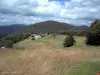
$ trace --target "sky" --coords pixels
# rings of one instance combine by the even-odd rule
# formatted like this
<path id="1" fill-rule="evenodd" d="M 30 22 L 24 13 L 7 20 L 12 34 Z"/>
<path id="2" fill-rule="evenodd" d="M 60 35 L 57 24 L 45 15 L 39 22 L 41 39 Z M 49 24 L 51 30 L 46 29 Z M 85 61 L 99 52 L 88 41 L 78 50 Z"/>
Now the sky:
<path id="1" fill-rule="evenodd" d="M 93 21 L 96 19 L 100 19 L 100 0 L 0 0 L 0 25 L 18 24 L 32 24 L 48 20 L 52 20 L 56 21 L 69 23 L 75 25 L 87 25 L 89 26 L 92 22 Z"/>

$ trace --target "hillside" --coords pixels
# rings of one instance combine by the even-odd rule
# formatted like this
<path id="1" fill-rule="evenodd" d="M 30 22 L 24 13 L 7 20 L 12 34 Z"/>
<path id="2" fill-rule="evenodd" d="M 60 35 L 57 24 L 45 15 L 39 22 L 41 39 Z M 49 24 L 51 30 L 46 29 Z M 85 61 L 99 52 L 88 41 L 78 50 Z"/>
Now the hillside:
<path id="1" fill-rule="evenodd" d="M 5 75 L 13 74 L 14 75 L 97 75 L 100 70 L 100 47 L 96 47 L 90 46 L 86 47 L 86 44 L 85 46 L 84 41 L 85 37 L 75 37 L 76 41 L 76 46 L 75 46 L 68 48 L 64 48 L 62 47 L 62 43 L 64 39 L 67 36 L 61 35 L 57 35 L 55 39 L 53 39 L 51 35 L 47 36 L 44 36 L 46 37 L 36 40 L 31 40 L 31 38 L 28 38 L 24 40 L 19 42 L 19 43 L 14 44 L 14 49 L 10 50 L 1 50 L 0 53 L 0 71 L 1 69 L 0 75 L 2 75 L 2 72 Z M 21 50 L 23 46 L 24 50 Z"/>
<path id="2" fill-rule="evenodd" d="M 30 26 L 25 29 L 30 32 L 32 31 L 33 32 L 39 32 L 43 33 L 48 32 L 55 32 L 61 30 L 84 30 L 88 28 L 87 26 L 75 26 L 70 24 L 58 22 L 56 21 L 46 21 L 38 23 L 37 23 Z"/>
<path id="3" fill-rule="evenodd" d="M 61 30 L 85 30 L 89 27 L 87 26 L 76 26 L 65 23 L 63 23 L 55 21 L 45 21 L 43 22 L 37 23 L 26 27 L 21 30 L 16 32 L 16 33 L 11 34 L 10 36 L 15 35 L 22 33 L 26 34 L 27 33 L 31 33 L 34 32 L 32 33 L 37 32 L 44 33 L 51 32 L 55 32 Z"/>
<path id="4" fill-rule="evenodd" d="M 17 30 L 21 29 L 25 27 L 25 25 L 21 24 L 12 24 L 14 25 L 10 25 L 0 26 L 0 36 L 2 36 L 10 34 Z"/>

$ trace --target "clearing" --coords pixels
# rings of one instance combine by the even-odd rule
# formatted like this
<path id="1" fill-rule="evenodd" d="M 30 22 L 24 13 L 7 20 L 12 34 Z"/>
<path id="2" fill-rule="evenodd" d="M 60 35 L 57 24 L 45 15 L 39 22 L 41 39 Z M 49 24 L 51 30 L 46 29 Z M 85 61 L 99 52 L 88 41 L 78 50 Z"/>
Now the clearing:
<path id="1" fill-rule="evenodd" d="M 64 39 L 66 36 L 61 35 L 57 35 L 55 39 L 53 39 L 51 35 L 50 35 L 40 39 L 36 40 L 32 40 L 29 38 L 14 45 L 15 50 L 0 50 L 0 75 L 12 75 L 10 74 L 17 75 L 97 75 L 97 74 L 100 70 L 100 47 L 97 47 L 85 46 L 84 41 L 85 38 L 83 37 L 75 37 L 76 41 L 77 39 L 76 45 L 70 48 L 63 48 L 62 44 Z M 20 50 L 20 48 L 23 49 L 25 50 Z"/>

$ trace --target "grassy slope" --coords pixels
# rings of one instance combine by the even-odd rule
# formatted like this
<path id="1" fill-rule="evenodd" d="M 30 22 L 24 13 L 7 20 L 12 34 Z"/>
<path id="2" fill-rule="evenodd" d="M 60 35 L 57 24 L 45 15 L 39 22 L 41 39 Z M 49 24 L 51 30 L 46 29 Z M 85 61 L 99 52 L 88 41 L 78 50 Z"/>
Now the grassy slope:
<path id="1" fill-rule="evenodd" d="M 51 75 L 67 75 L 65 74 L 72 75 L 97 75 L 97 74 L 100 70 L 100 62 L 96 61 L 97 62 L 94 62 L 90 61 L 92 62 L 87 62 L 83 63 L 78 66 L 77 67 L 77 63 L 75 66 L 75 63 L 70 62 L 70 63 L 69 65 L 67 61 L 67 63 L 65 62 L 56 63 L 56 67 L 55 67 L 54 71 L 50 71 L 52 72 L 48 74 Z M 60 48 L 58 47 L 63 47 L 62 44 L 64 42 L 62 42 L 66 36 L 60 35 L 61 36 L 56 36 L 56 39 L 53 39 L 52 36 L 48 36 L 40 40 L 37 41 L 41 42 L 39 41 L 44 42 L 47 44 L 50 44 L 54 46 Z M 79 37 L 75 36 L 76 44 L 76 45 L 71 48 L 73 48 L 78 49 L 76 48 L 80 48 L 84 50 L 100 50 L 100 47 L 88 46 L 86 46 L 84 42 L 85 38 L 83 37 Z M 69 72 L 66 70 L 69 70 L 69 68 L 70 70 Z M 71 69 L 70 68 L 71 68 L 71 67 L 75 67 Z"/>
<path id="2" fill-rule="evenodd" d="M 2 63 L 6 63 L 6 62 L 9 58 L 13 58 L 11 57 L 15 58 L 19 56 L 20 56 L 20 52 L 15 50 L 11 51 L 13 50 L 0 50 L 0 65 Z"/>
<path id="3" fill-rule="evenodd" d="M 45 74 L 48 75 L 97 75 L 98 73 L 99 71 L 100 73 L 100 61 L 92 62 L 93 61 L 85 62 L 78 62 L 80 63 L 71 62 L 61 61 L 63 62 L 59 62 L 55 63 L 56 66 L 52 69 L 53 70 L 48 73 Z"/>
<path id="4" fill-rule="evenodd" d="M 41 39 L 35 41 L 37 42 L 41 42 L 45 43 L 54 47 L 58 47 L 59 48 L 64 46 L 62 44 L 66 36 L 60 35 L 61 36 L 56 36 L 55 40 L 50 34 L 49 36 L 47 36 Z"/>
<path id="5" fill-rule="evenodd" d="M 69 72 L 69 74 L 67 75 L 97 75 L 98 73 L 99 71 L 100 73 L 100 61 L 96 61 L 98 62 L 88 62 L 81 64 L 78 66 L 73 67 Z"/>
<path id="6" fill-rule="evenodd" d="M 55 55 L 55 59 L 60 59 L 60 61 L 56 60 L 52 62 L 53 67 L 54 66 L 50 71 L 45 73 L 44 75 L 97 75 L 97 72 L 100 71 L 100 67 L 99 60 L 100 62 L 99 56 L 100 58 L 99 54 L 98 53 L 100 53 L 99 51 L 98 52 L 99 49 L 99 47 L 86 47 L 84 44 L 84 37 L 75 37 L 75 38 L 77 41 L 76 46 L 74 46 L 70 48 L 63 48 L 62 44 L 64 39 L 67 36 L 59 35 L 61 36 L 56 36 L 55 40 L 54 38 L 53 40 L 52 36 L 47 36 L 41 39 L 36 40 L 32 40 L 29 38 L 14 45 L 14 47 L 16 47 L 20 46 L 21 48 L 23 47 L 27 50 L 28 54 L 26 54 L 26 56 L 28 58 L 27 56 L 32 55 L 33 55 L 32 53 L 35 48 L 37 46 L 40 49 L 36 48 L 35 53 L 36 57 L 38 58 L 38 56 L 43 57 L 43 60 L 42 58 L 43 62 L 46 57 L 47 57 L 48 62 L 51 62 L 51 59 L 48 58 L 50 54 L 56 54 Z M 48 49 L 48 47 L 45 49 L 45 47 L 43 44 L 43 47 L 39 44 L 39 46 L 37 45 L 35 44 L 38 44 L 36 43 L 42 43 L 47 46 L 51 46 L 55 49 L 59 50 L 58 51 L 54 51 L 50 49 Z M 34 57 L 31 59 L 30 57 L 30 62 L 25 64 L 26 70 L 28 66 L 26 66 L 31 64 L 28 63 L 34 63 L 35 61 L 32 61 L 36 59 L 34 59 Z M 74 55 L 75 54 L 67 56 L 71 51 L 68 50 L 72 50 L 72 53 L 74 48 L 76 52 L 73 53 L 80 52 L 78 55 L 78 53 Z M 97 53 L 95 53 L 99 55 L 97 55 L 95 55 L 94 50 L 97 50 L 98 51 Z M 21 59 L 18 64 L 19 66 L 22 61 Z M 41 62 L 40 59 L 38 59 L 36 61 L 39 61 L 36 64 L 39 62 Z M 5 58 L 10 55 L 4 55 Z M 27 61 L 25 57 L 24 63 L 25 62 Z M 81 50 L 82 48 L 83 52 L 78 51 Z M 89 50 L 88 52 L 83 50 Z M 94 62 L 90 60 L 93 60 L 91 59 L 95 60 Z M 31 72 L 32 71 L 28 71 L 26 72 Z M 32 50 L 32 51 L 30 51 L 28 50 Z M 12 54 L 11 54 L 12 56 L 14 55 Z M 16 63 L 15 66 L 17 66 Z M 2 59 L 2 54 L 1 57 Z M 25 74 L 28 75 L 27 73 Z M 44 49 L 46 50 L 42 50 Z M 92 51 L 90 51 L 91 49 Z M 85 64 L 84 62 L 85 60 Z M 35 45 L 36 45 L 36 46 L 34 46 Z M 50 53 L 49 52 L 50 50 Z M 43 56 L 42 55 L 43 53 Z M 21 66 L 22 68 L 22 65 Z"/>
<path id="7" fill-rule="evenodd" d="M 48 36 L 47 36 L 41 39 L 36 40 L 33 42 L 41 42 L 52 46 L 58 48 L 56 47 L 61 48 L 64 46 L 62 45 L 64 40 L 66 36 L 62 35 L 57 35 L 55 39 L 52 39 L 54 38 L 50 35 Z M 86 46 L 84 42 L 85 38 L 83 37 L 78 37 L 76 36 L 74 37 L 76 41 L 76 45 L 70 48 L 78 48 L 86 50 L 99 50 L 100 48 L 100 47 L 90 46 Z"/>

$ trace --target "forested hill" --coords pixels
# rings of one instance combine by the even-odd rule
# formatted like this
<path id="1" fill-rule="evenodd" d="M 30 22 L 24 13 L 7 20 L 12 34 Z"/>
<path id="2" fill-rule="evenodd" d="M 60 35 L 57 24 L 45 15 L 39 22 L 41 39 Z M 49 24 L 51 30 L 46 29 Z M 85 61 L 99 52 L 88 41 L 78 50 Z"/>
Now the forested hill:
<path id="1" fill-rule="evenodd" d="M 25 27 L 27 25 L 21 24 L 12 24 L 14 25 L 10 25 L 0 26 L 0 36 L 2 36 L 10 34 L 21 29 Z"/>
<path id="2" fill-rule="evenodd" d="M 40 33 L 49 32 L 55 32 L 61 30 L 84 30 L 88 28 L 88 26 L 75 26 L 67 23 L 63 23 L 55 21 L 46 21 L 38 23 L 32 25 L 25 29 L 30 32 L 30 31 L 35 32 L 42 32 Z"/>
<path id="3" fill-rule="evenodd" d="M 19 31 L 16 31 L 18 32 L 11 34 L 14 35 L 21 33 L 31 33 L 34 32 L 32 33 L 36 32 L 45 33 L 50 32 L 54 32 L 62 30 L 79 30 L 80 31 L 85 30 L 89 27 L 87 26 L 75 26 L 70 24 L 58 22 L 56 21 L 46 21 L 42 22 L 31 25 L 28 26 Z"/>

